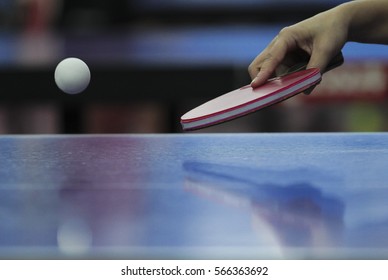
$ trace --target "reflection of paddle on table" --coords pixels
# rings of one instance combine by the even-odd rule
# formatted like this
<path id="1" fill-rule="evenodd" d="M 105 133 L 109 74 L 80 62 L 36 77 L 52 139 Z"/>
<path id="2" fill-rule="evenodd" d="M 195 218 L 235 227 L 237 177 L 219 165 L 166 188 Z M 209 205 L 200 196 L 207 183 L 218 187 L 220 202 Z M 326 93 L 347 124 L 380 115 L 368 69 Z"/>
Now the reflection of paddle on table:
<path id="1" fill-rule="evenodd" d="M 279 170 L 249 168 L 240 166 L 198 162 L 185 162 L 183 166 L 185 177 L 185 189 L 201 197 L 230 206 L 249 211 L 252 215 L 252 221 L 255 228 L 262 234 L 261 229 L 264 224 L 272 230 L 273 235 L 278 237 L 280 243 L 285 246 L 333 246 L 340 242 L 343 225 L 344 206 L 341 200 L 331 195 L 326 194 L 309 182 L 308 177 L 310 173 L 303 169 Z M 282 181 L 284 177 L 288 178 L 286 184 Z"/>
<path id="2" fill-rule="evenodd" d="M 302 92 L 307 92 L 321 81 L 321 74 L 318 68 L 305 69 L 305 63 L 296 66 L 296 68 L 289 68 L 294 72 L 290 72 L 283 75 L 270 79 L 263 85 L 253 89 L 249 84 L 240 88 L 220 96 L 205 103 L 184 114 L 181 118 L 181 125 L 184 130 L 194 130 L 214 125 L 243 116 L 282 101 Z M 331 69 L 343 63 L 342 54 L 331 63 Z"/>

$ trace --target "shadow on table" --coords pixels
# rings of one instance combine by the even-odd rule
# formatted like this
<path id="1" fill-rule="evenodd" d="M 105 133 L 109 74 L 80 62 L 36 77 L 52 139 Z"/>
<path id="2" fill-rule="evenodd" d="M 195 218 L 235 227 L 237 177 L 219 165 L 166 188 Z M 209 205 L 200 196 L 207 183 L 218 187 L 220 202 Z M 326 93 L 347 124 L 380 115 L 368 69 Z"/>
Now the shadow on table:
<path id="1" fill-rule="evenodd" d="M 185 189 L 207 199 L 241 209 L 248 210 L 252 217 L 252 226 L 258 235 L 266 235 L 270 234 L 277 244 L 282 247 L 332 247 L 342 243 L 342 233 L 343 235 L 345 204 L 339 199 L 332 195 L 325 193 L 310 183 L 305 173 L 311 171 L 299 169 L 291 170 L 267 170 L 236 166 L 197 162 L 186 162 L 183 167 L 185 172 Z"/>

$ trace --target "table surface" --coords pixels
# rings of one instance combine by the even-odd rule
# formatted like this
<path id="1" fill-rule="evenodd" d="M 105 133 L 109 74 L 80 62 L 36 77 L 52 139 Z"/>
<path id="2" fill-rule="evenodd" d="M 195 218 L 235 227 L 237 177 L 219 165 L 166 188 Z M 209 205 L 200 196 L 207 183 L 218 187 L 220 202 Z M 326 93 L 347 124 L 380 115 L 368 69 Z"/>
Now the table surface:
<path id="1" fill-rule="evenodd" d="M 360 134 L 346 133 L 288 134 L 188 134 L 125 135 L 48 135 L 0 136 L 0 258 L 13 259 L 69 258 L 116 259 L 291 259 L 353 258 L 388 259 L 388 171 L 388 133 Z"/>

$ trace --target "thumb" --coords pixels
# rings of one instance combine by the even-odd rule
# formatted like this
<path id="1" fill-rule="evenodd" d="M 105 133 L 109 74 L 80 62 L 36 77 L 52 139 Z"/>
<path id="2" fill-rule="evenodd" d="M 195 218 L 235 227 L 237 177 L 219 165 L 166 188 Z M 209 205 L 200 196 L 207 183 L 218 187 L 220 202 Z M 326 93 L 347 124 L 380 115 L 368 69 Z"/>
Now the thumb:
<path id="1" fill-rule="evenodd" d="M 330 58 L 327 53 L 315 51 L 313 51 L 311 55 L 310 59 L 307 65 L 307 68 L 316 68 L 320 69 L 320 71 L 322 74 L 325 70 L 330 60 Z"/>
<path id="2" fill-rule="evenodd" d="M 316 68 L 320 69 L 320 72 L 323 73 L 333 69 L 343 64 L 344 60 L 344 58 L 342 52 L 340 51 L 339 53 L 329 60 L 326 58 L 330 57 L 330 56 L 319 54 L 316 52 L 312 54 L 309 62 L 307 66 L 307 68 Z M 312 88 L 304 92 L 307 96 L 308 95 L 313 91 L 315 87 Z"/>

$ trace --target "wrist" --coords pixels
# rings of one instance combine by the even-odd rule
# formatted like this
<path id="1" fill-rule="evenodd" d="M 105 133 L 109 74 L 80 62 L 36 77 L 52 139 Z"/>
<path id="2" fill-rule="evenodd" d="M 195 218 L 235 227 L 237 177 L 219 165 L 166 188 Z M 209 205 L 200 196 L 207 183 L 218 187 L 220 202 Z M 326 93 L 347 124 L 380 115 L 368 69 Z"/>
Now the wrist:
<path id="1" fill-rule="evenodd" d="M 345 28 L 347 31 L 347 41 L 351 41 L 365 43 L 388 43 L 388 1 L 374 0 L 357 0 L 341 4 L 338 8 L 336 16 L 341 19 L 341 20 L 344 25 L 340 28 Z"/>

